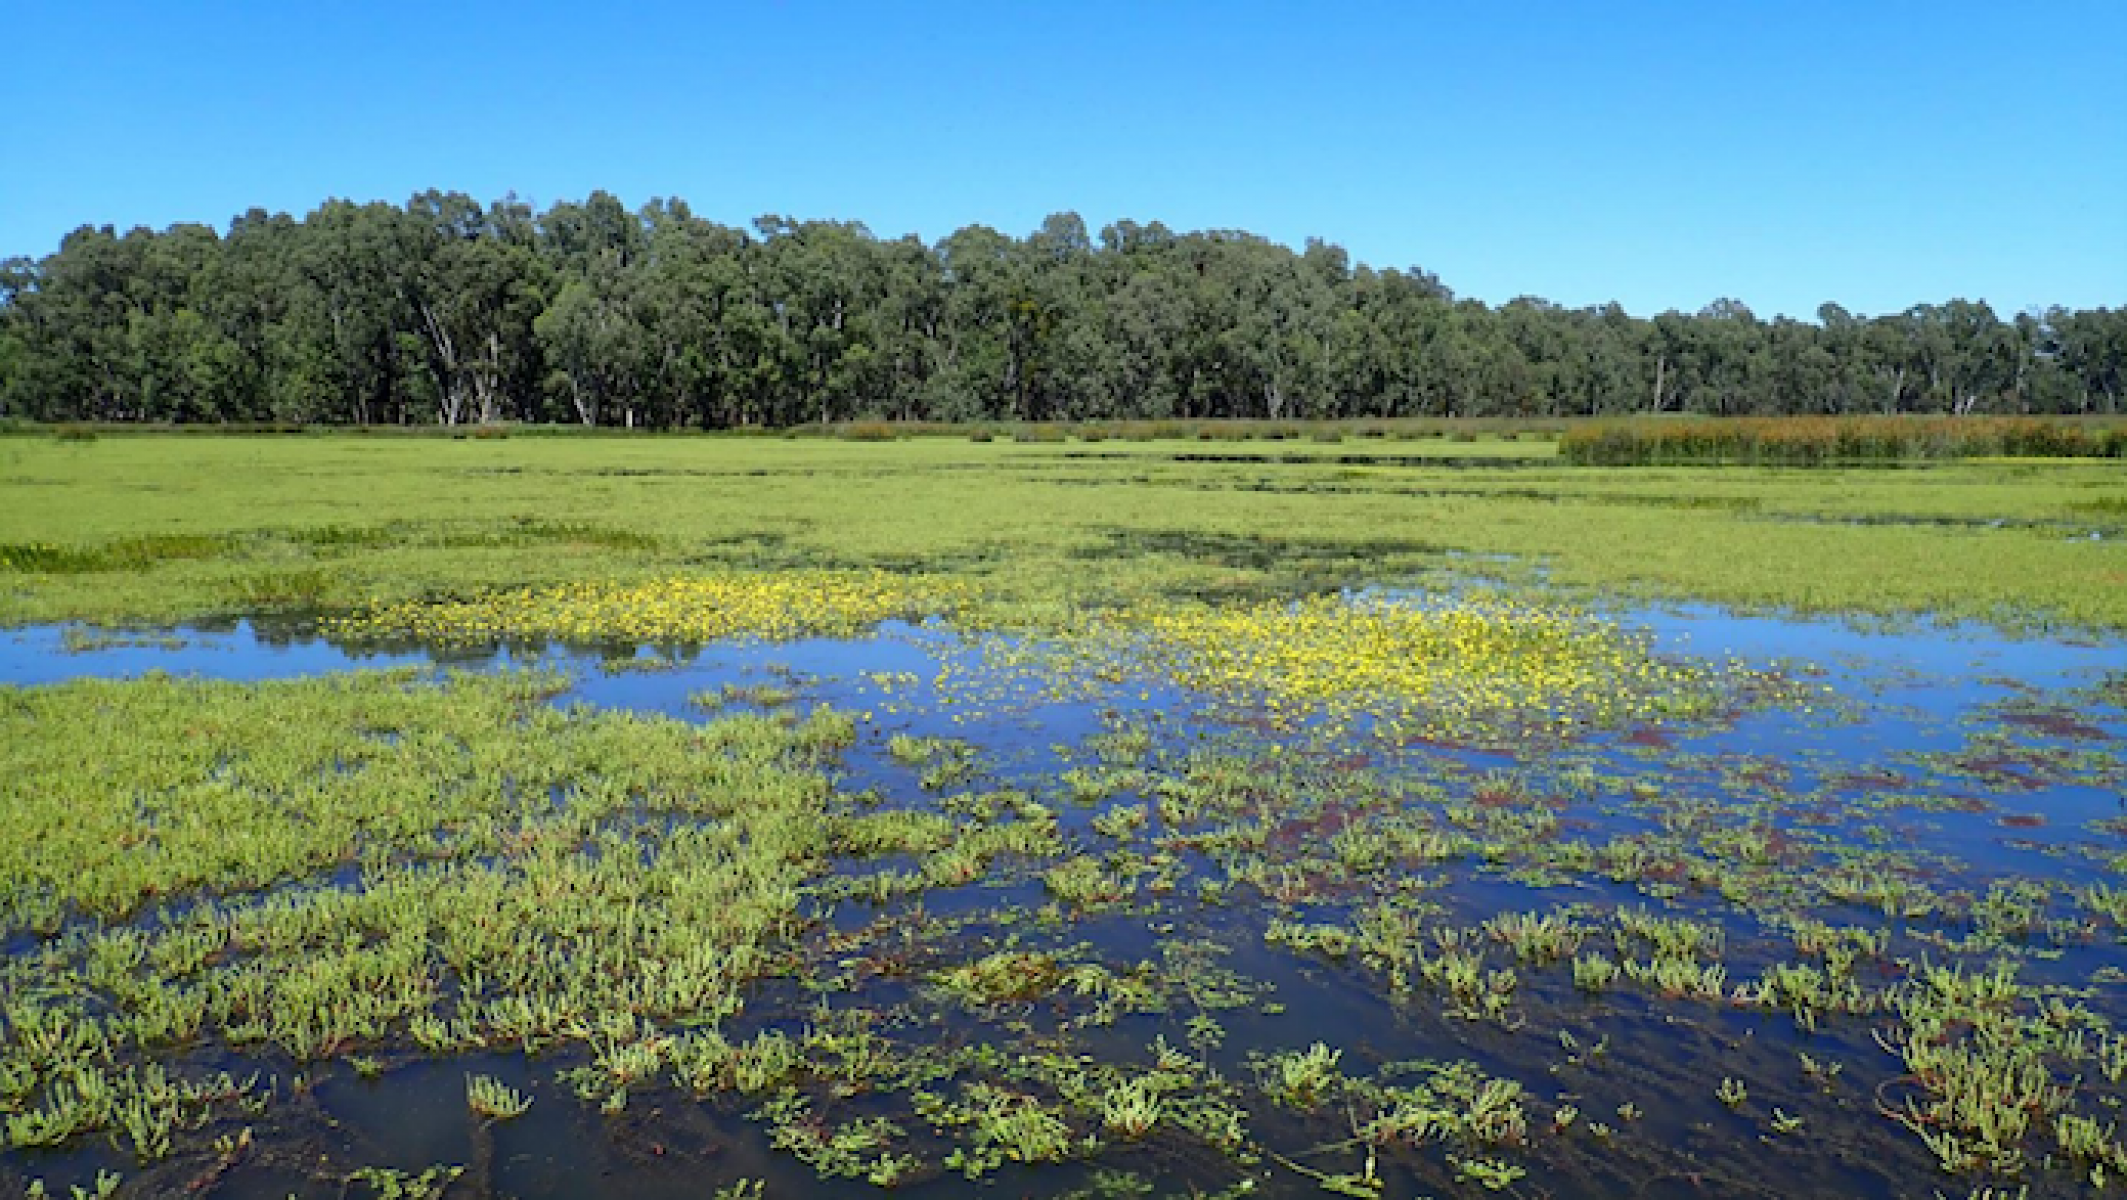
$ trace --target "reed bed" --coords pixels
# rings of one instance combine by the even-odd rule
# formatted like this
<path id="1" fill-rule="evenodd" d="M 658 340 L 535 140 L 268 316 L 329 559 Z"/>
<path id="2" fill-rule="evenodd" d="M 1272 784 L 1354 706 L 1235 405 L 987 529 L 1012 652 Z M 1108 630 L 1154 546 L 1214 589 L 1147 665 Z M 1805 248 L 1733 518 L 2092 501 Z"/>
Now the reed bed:
<path id="1" fill-rule="evenodd" d="M 2127 458 L 2127 422 L 2082 422 L 2058 419 L 2003 417 L 1897 417 L 1805 417 L 1644 420 L 1575 426 L 1560 439 L 1559 454 L 1568 463 L 1597 466 L 1712 465 L 1821 466 L 1940 461 L 1981 458 Z"/>

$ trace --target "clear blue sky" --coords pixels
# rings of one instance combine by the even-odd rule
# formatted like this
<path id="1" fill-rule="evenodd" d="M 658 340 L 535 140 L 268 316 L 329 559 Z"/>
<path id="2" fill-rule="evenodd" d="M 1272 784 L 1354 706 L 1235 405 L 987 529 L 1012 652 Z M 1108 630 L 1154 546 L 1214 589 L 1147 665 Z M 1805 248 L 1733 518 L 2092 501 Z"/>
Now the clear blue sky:
<path id="1" fill-rule="evenodd" d="M 1430 269 L 1457 292 L 1497 303 L 1527 293 L 1575 306 L 1615 299 L 1641 315 L 1736 296 L 1761 314 L 1811 315 L 1826 298 L 1868 314 L 1957 297 L 1986 299 L 2004 314 L 2034 304 L 2127 305 L 2127 0 L 1639 3 L 948 3 L 778 0 L 656 5 L 433 3 L 113 3 L 0 0 L 0 254 L 47 255 L 78 224 L 226 223 L 251 205 L 302 215 L 328 196 L 399 201 L 428 186 L 547 203 L 606 188 L 633 208 L 655 196 L 684 196 L 701 215 L 737 225 L 764 213 L 863 220 L 879 236 L 939 236 L 973 222 L 1024 235 L 1051 211 L 1077 210 L 1093 230 L 1122 216 L 1184 228 L 1241 228 L 1294 244 L 1319 234 L 1372 265 Z"/>

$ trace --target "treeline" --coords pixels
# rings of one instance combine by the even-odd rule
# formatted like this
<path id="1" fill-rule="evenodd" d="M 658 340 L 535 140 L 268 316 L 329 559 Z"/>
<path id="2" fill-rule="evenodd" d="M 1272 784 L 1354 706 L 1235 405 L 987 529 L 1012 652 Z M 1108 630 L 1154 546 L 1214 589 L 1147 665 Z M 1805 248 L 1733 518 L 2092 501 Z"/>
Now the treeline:
<path id="1" fill-rule="evenodd" d="M 634 213 L 604 192 L 546 209 L 430 191 L 400 206 L 329 201 L 303 219 L 253 209 L 221 233 L 200 224 L 126 233 L 84 226 L 47 257 L 0 263 L 0 415 L 32 420 L 358 424 L 530 422 L 717 428 L 874 420 L 937 422 L 1574 416 L 1659 411 L 1717 415 L 2127 412 L 2127 309 L 2051 310 L 2003 319 L 1982 303 L 1955 300 L 1870 319 L 1827 303 L 1814 322 L 1760 319 L 1734 300 L 1642 320 L 1613 305 L 1572 310 L 1531 298 L 1496 306 L 1457 297 L 1429 273 L 1355 266 L 1342 248 L 1312 240 L 1302 252 L 1238 231 L 1183 233 L 1123 220 L 1091 236 L 1078 216 L 1058 214 L 1023 239 L 974 225 L 928 246 L 914 237 L 882 241 L 859 224 L 764 217 L 743 230 L 699 218 L 681 201 L 655 201 Z"/>

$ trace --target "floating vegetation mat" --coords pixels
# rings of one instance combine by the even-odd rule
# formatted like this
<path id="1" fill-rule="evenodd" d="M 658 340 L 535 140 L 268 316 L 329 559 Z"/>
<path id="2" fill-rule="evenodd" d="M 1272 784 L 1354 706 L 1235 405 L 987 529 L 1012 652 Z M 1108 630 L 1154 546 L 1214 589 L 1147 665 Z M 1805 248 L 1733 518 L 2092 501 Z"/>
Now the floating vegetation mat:
<path id="1" fill-rule="evenodd" d="M 1684 653 L 1648 627 L 1505 597 L 1325 597 L 1265 606 L 1144 605 L 1060 620 L 1018 637 L 894 623 L 942 596 L 839 575 L 572 590 L 413 610 L 354 631 L 452 627 L 456 672 L 422 666 L 242 684 L 156 674 L 0 689 L 0 1194 L 378 1197 L 624 1197 L 967 1193 L 1056 1196 L 2077 1196 L 2127 1179 L 2127 757 L 2121 648 L 1840 636 L 1878 658 L 1812 669 Z M 258 665 L 232 637 L 192 631 L 179 646 L 46 647 L 52 661 Z M 636 628 L 654 656 L 550 652 L 536 670 L 461 648 L 529 636 L 607 642 Z M 738 640 L 679 650 L 691 613 L 722 596 Z M 678 590 L 692 597 L 655 621 L 628 614 Z M 774 596 L 813 614 L 777 625 Z M 827 639 L 840 620 L 880 633 Z"/>
<path id="2" fill-rule="evenodd" d="M 584 643 L 616 641 L 693 644 L 743 637 L 771 639 L 854 634 L 891 618 L 916 619 L 950 609 L 966 600 L 967 587 L 950 581 L 903 576 L 880 571 L 818 571 L 676 575 L 629 583 L 584 583 L 490 594 L 467 600 L 384 604 L 327 626 L 333 636 L 366 641 L 415 641 L 446 645 L 480 645 L 531 639 Z"/>
<path id="3" fill-rule="evenodd" d="M 580 585 L 489 595 L 475 600 L 387 605 L 329 627 L 335 636 L 358 640 L 477 645 L 544 640 L 578 644 L 699 644 L 740 637 L 775 640 L 855 634 L 889 620 L 965 612 L 986 626 L 1025 629 L 1023 638 L 990 639 L 980 687 L 1038 676 L 1052 695 L 1079 695 L 1126 674 L 1146 684 L 1255 707 L 1275 725 L 1314 720 L 1335 730 L 1498 744 L 1635 721 L 1700 716 L 1740 703 L 1798 699 L 1808 691 L 1772 674 L 1654 654 L 1647 639 L 1580 609 L 1481 592 L 1425 599 L 1341 594 L 1284 602 L 1219 605 L 1165 601 L 1067 614 L 982 607 L 969 585 L 884 574 L 810 571 L 674 577 L 629 584 Z"/>
<path id="4" fill-rule="evenodd" d="M 1359 721 L 1397 733 L 1407 726 L 1488 742 L 1512 730 L 1702 715 L 1724 697 L 1714 667 L 1653 654 L 1647 639 L 1575 610 L 1480 594 L 1439 601 L 1324 596 L 1297 602 L 1226 607 L 1161 605 L 1136 608 L 1123 616 L 1122 627 L 1143 633 L 1137 647 L 1150 667 L 1199 692 L 1258 699 L 1275 721 L 1324 716 L 1344 727 Z"/>
<path id="5" fill-rule="evenodd" d="M 1649 637 L 1582 608 L 1477 591 L 1432 597 L 1335 594 L 1282 602 L 1223 604 L 1161 601 L 1090 613 L 1014 638 L 985 638 L 980 665 L 954 679 L 946 694 L 960 704 L 981 708 L 1016 693 L 1084 701 L 1126 684 L 1144 701 L 1206 707 L 1223 717 L 1289 733 L 1305 727 L 1315 737 L 1397 742 L 1422 739 L 1468 746 L 1531 749 L 1638 722 L 1698 720 L 1768 706 L 1816 707 L 1833 701 L 1822 686 L 1767 667 L 1658 653 Z"/>

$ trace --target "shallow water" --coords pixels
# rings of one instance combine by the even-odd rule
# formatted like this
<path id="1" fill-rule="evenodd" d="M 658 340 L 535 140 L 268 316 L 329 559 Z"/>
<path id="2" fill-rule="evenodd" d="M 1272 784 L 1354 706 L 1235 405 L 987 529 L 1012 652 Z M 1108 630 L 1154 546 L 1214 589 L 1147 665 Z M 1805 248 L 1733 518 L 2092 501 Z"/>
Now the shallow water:
<path id="1" fill-rule="evenodd" d="M 1924 1195 L 1963 1188 L 1879 1108 L 1900 1070 L 1872 1036 L 1886 1018 L 1826 1017 L 1813 1031 L 1781 1011 L 1685 1001 L 1627 988 L 1589 995 L 1563 966 L 1524 965 L 1509 1012 L 1475 1020 L 1434 992 L 1396 990 L 1355 957 L 1295 950 L 1265 940 L 1271 919 L 1329 926 L 1388 896 L 1432 907 L 1439 922 L 1471 926 L 1503 912 L 1571 905 L 1592 916 L 1641 907 L 1719 923 L 1732 982 L 1795 955 L 1756 894 L 1836 869 L 1913 879 L 1934 898 L 1935 914 L 1888 918 L 1869 903 L 1806 906 L 1819 920 L 1885 930 L 1895 952 L 1863 968 L 1888 981 L 1918 954 L 2014 955 L 2027 978 L 2083 987 L 2082 1002 L 2107 1023 L 2127 1024 L 2117 979 L 2127 966 L 2116 929 L 2090 924 L 2069 889 L 2118 876 L 2127 851 L 2127 711 L 2091 691 L 2127 673 L 2127 640 L 2007 639 L 1978 628 L 1874 632 L 1833 621 L 1746 617 L 1691 606 L 1613 612 L 1668 654 L 1735 660 L 1811 682 L 1821 701 L 1502 749 L 1265 726 L 1229 698 L 1198 696 L 1157 677 L 1063 678 L 1008 640 L 895 623 L 868 639 L 652 648 L 533 645 L 474 651 L 374 650 L 235 629 L 153 631 L 104 645 L 57 627 L 0 633 L 0 684 L 27 685 L 157 671 L 247 681 L 387 666 L 563 668 L 573 684 L 554 700 L 703 720 L 702 696 L 728 688 L 718 710 L 841 708 L 863 716 L 837 783 L 886 807 L 930 807 L 959 792 L 1016 788 L 1052 807 L 1075 848 L 1144 857 L 1168 838 L 1182 886 L 1051 922 L 1026 920 L 1048 897 L 1024 871 L 881 903 L 845 897 L 813 937 L 934 920 L 952 926 L 917 952 L 932 968 L 1012 945 L 1114 969 L 1161 963 L 1162 1009 L 1072 1028 L 1084 1005 L 1063 991 L 991 1009 L 955 1005 L 914 977 L 856 972 L 836 987 L 763 986 L 742 1025 L 802 1032 L 842 1013 L 891 1013 L 909 1046 L 1044 1042 L 1104 1061 L 1141 1062 L 1155 1038 L 1193 1051 L 1224 1079 L 1258 1079 L 1257 1054 L 1332 1045 L 1350 1078 L 1412 1060 L 1466 1060 L 1524 1087 L 1532 1135 L 1484 1154 L 1427 1144 L 1380 1155 L 1382 1194 L 1483 1194 L 1458 1159 L 1504 1160 L 1523 1168 L 1522 1195 Z M 826 1181 L 772 1144 L 756 1098 L 695 1099 L 673 1088 L 647 1088 L 607 1115 L 556 1081 L 570 1053 L 391 1060 L 367 1080 L 344 1064 L 264 1063 L 282 1102 L 268 1136 L 322 1157 L 416 1172 L 434 1163 L 465 1166 L 457 1195 L 695 1197 L 738 1179 L 766 1180 L 769 1194 L 872 1194 L 862 1181 Z M 1173 1136 L 1114 1142 L 1093 1162 L 1001 1169 L 989 1189 L 1046 1196 L 1084 1189 L 1320 1194 L 1308 1172 L 1358 1172 L 1350 1113 L 1252 1105 L 1251 1135 L 1291 1161 L 1230 1162 Z M 1174 824 L 1159 790 L 1206 748 L 1249 758 L 1292 783 L 1238 817 L 1262 822 L 1275 883 L 1234 885 L 1235 861 L 1205 847 L 1214 822 Z M 1336 835 L 1398 811 L 1491 837 L 1501 850 L 1341 881 L 1320 868 Z M 213 1177 L 206 1191 L 227 1197 L 372 1194 L 321 1181 L 291 1148 Z M 1974 904 L 1997 885 L 2024 880 L 2042 891 L 2026 939 L 1959 948 L 1983 927 Z M 1099 739 L 1121 729 L 1144 736 L 1131 781 L 1096 796 L 1074 795 L 1063 773 L 1100 764 Z M 961 740 L 975 749 L 961 776 L 925 787 L 922 766 L 889 753 L 895 735 Z M 535 1099 L 525 1118 L 487 1125 L 465 1110 L 466 1073 L 494 1074 Z M 0 1168 L 85 1183 L 97 1166 L 135 1167 L 91 1146 L 57 1155 L 0 1155 Z M 1575 867 L 1569 849 L 1599 851 L 1638 836 L 1661 862 L 1634 873 Z M 839 1121 L 877 1113 L 916 1128 L 898 1096 L 822 1097 Z M 1094 821 L 1132 803 L 1154 811 L 1143 831 L 1114 838 Z M 2075 1194 L 2078 1174 L 2034 1165 L 2022 1178 L 2037 1194 Z M 1713 1101 L 1713 1086 L 1730 1075 L 1749 1080 L 1753 1100 L 1733 1112 Z M 952 1195 L 976 1185 L 933 1169 L 905 1186 Z M 1847 1068 L 1824 1079 L 1796 1069 L 1802 1055 Z M 2119 1107 L 2119 1085 L 2095 1081 L 2096 1103 Z M 180 1191 L 178 1174 L 148 1171 L 149 1187 Z M 1767 1131 L 1776 1104 L 1802 1132 Z"/>

